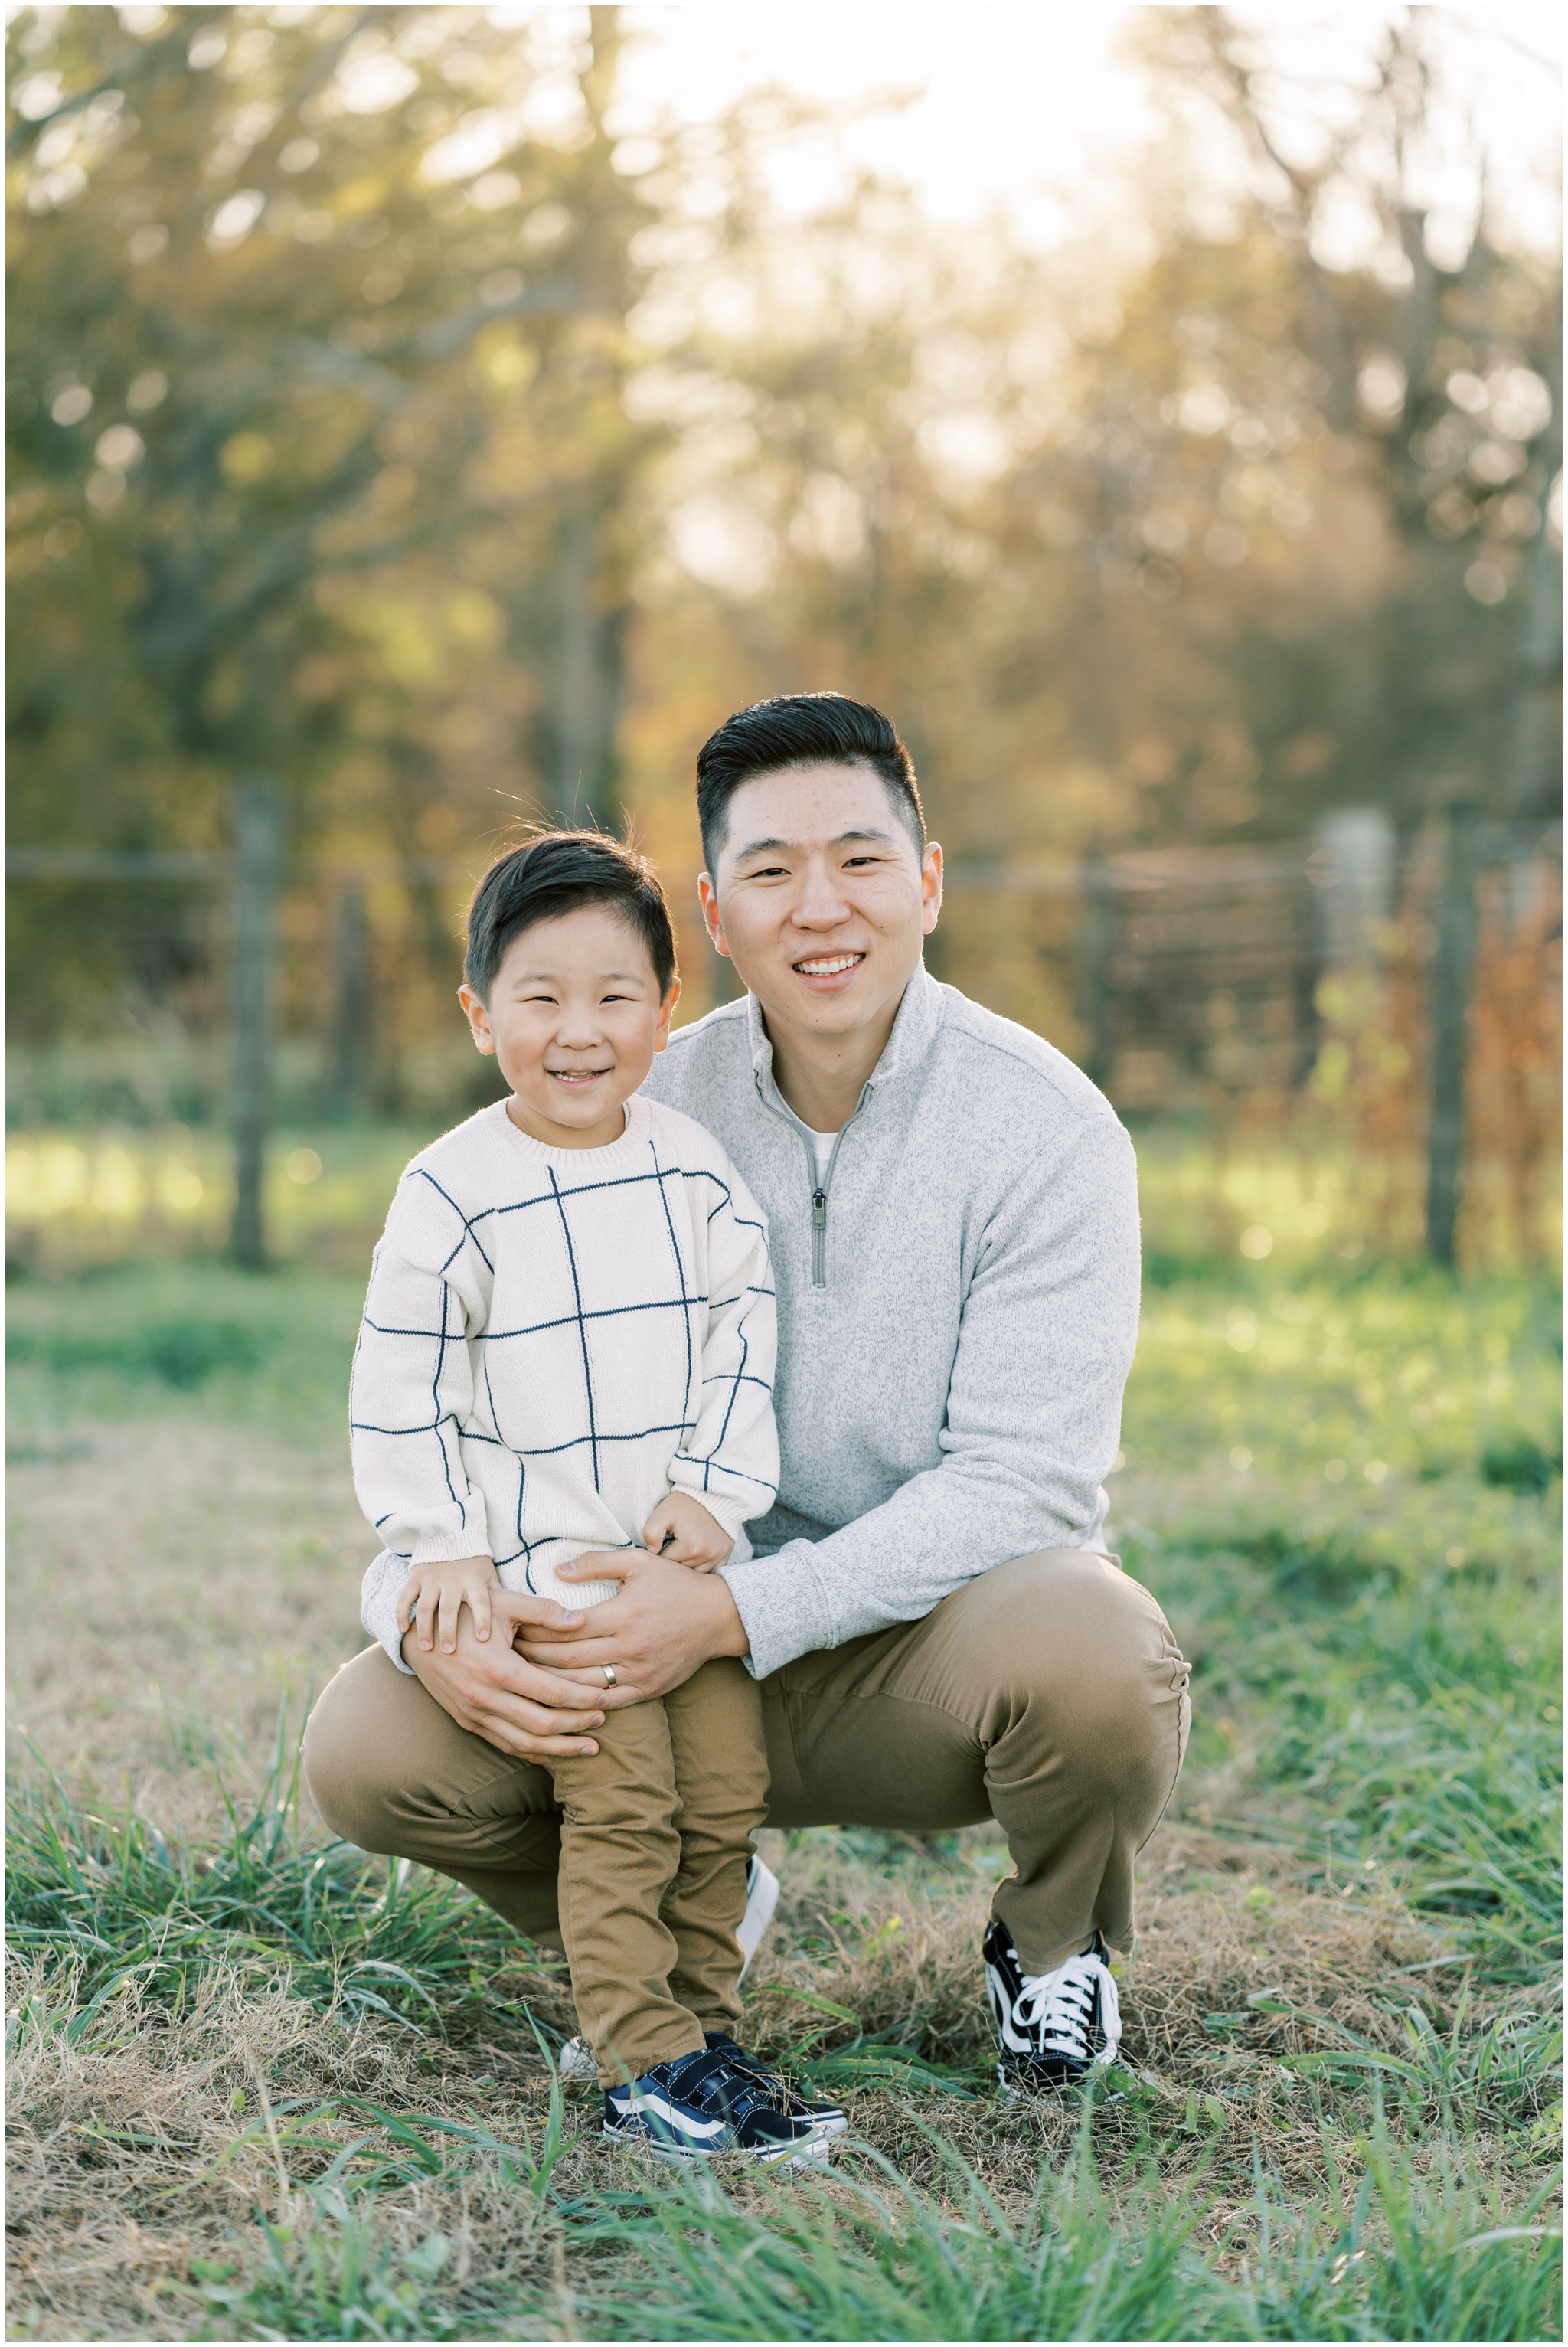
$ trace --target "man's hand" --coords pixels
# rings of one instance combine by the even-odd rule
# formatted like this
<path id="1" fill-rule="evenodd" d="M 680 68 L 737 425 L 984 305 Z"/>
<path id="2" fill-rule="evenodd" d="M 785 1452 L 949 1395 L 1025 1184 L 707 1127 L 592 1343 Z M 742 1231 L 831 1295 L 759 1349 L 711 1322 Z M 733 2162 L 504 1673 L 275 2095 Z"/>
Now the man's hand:
<path id="1" fill-rule="evenodd" d="M 548 1628 L 566 1637 L 587 1617 L 570 1614 L 550 1603 L 496 1587 L 491 1591 L 491 1611 L 507 1635 L 479 1644 L 471 1615 L 458 1620 L 455 1651 L 427 1650 L 412 1631 L 403 1641 L 403 1656 L 427 1690 L 458 1725 L 511 1756 L 534 1759 L 598 1752 L 598 1746 L 585 1732 L 602 1725 L 605 1708 L 574 1679 L 528 1660 L 510 1642 L 526 1627 L 531 1635 Z"/>
<path id="2" fill-rule="evenodd" d="M 530 1662 L 568 1676 L 591 1692 L 606 1711 L 660 1696 L 682 1685 L 705 1662 L 721 1655 L 744 1656 L 750 1644 L 727 1583 L 715 1574 L 698 1573 L 665 1559 L 633 1550 L 588 1553 L 555 1569 L 560 1581 L 617 1579 L 622 1583 L 619 1596 L 590 1607 L 580 1628 L 542 1620 L 540 1608 L 515 1635 L 518 1652 Z M 607 1664 L 615 1672 L 614 1688 L 600 1695 Z"/>
<path id="3" fill-rule="evenodd" d="M 688 1492 L 672 1488 L 656 1508 L 642 1529 L 643 1544 L 651 1552 L 699 1572 L 710 1572 L 728 1561 L 735 1543 L 704 1506 Z"/>
<path id="4" fill-rule="evenodd" d="M 444 1654 L 455 1652 L 460 1610 L 467 1604 L 476 1637 L 482 1644 L 490 1640 L 492 1599 L 498 1586 L 493 1561 L 487 1556 L 476 1556 L 462 1560 L 413 1566 L 397 1595 L 395 1619 L 400 1634 L 416 1629 L 418 1647 L 428 1653 L 438 1637 Z"/>

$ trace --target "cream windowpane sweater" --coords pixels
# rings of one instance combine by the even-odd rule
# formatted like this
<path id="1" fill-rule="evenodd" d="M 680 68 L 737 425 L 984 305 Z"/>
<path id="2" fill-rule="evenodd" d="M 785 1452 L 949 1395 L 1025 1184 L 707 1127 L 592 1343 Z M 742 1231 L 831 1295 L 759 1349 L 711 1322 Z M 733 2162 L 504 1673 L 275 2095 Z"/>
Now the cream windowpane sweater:
<path id="1" fill-rule="evenodd" d="M 394 1606 L 409 1565 L 489 1553 L 504 1585 L 580 1607 L 614 1595 L 614 1583 L 559 1583 L 552 1568 L 589 1550 L 641 1547 L 641 1526 L 671 1486 L 690 1491 L 736 1540 L 735 1562 L 752 1554 L 742 1526 L 773 1506 L 780 1471 L 772 1397 L 776 1343 L 774 1302 L 764 1220 L 717 1142 L 691 1118 L 640 1095 L 628 1102 L 623 1137 L 598 1151 L 553 1151 L 520 1132 L 497 1102 L 415 1156 L 400 1181 L 374 1259 L 350 1391 L 355 1491 L 385 1547 L 364 1576 L 364 1621 L 402 1669 Z"/>

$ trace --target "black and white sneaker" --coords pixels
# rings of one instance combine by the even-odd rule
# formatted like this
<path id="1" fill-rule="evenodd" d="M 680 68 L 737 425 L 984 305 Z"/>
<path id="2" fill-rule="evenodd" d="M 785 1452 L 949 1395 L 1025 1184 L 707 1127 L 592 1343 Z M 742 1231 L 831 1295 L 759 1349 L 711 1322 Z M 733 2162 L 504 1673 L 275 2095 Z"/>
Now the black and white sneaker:
<path id="1" fill-rule="evenodd" d="M 793 2099 L 765 2070 L 723 2040 L 701 2051 L 654 2066 L 632 2082 L 606 2093 L 602 2132 L 606 2137 L 640 2143 L 659 2158 L 685 2163 L 723 2152 L 736 2152 L 767 2165 L 793 2166 L 830 2157 L 831 2137 L 825 2128 L 790 2107 Z"/>
<path id="2" fill-rule="evenodd" d="M 779 1880 L 758 1856 L 753 1855 L 748 1865 L 746 1906 L 736 1933 L 743 1952 L 742 1980 L 774 1917 L 780 1893 Z M 596 2075 L 597 2065 L 590 2048 L 576 2035 L 564 2043 L 557 2056 L 557 2072 L 563 2081 L 586 2080 Z"/>
<path id="3" fill-rule="evenodd" d="M 750 2069 L 770 2087 L 791 2116 L 810 2122 L 830 2138 L 846 2132 L 848 2126 L 847 2114 L 832 2103 L 807 2100 L 795 2093 L 742 2050 L 734 2041 L 721 2032 L 705 2032 L 705 2042 L 710 2050 L 723 2051 L 736 2065 Z"/>
<path id="4" fill-rule="evenodd" d="M 1114 2060 L 1122 2035 L 1117 1985 L 1110 1969 L 1106 1942 L 1097 1932 L 1091 1951 L 1070 1958 L 1050 1973 L 1026 1975 L 1006 1924 L 994 1918 L 982 1945 L 988 1993 L 1001 2045 L 997 2075 L 1004 2094 L 1067 2086 Z"/>

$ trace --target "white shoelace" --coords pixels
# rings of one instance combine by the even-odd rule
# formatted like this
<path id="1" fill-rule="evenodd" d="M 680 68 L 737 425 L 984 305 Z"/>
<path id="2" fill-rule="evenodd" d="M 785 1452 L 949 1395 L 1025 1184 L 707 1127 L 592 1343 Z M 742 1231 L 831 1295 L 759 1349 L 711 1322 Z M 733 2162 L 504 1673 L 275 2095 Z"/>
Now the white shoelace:
<path id="1" fill-rule="evenodd" d="M 1093 1953 L 1071 1958 L 1050 1974 L 1026 1976 L 1013 2009 L 1015 2019 L 1038 2034 L 1040 2052 L 1102 2065 L 1112 2060 L 1122 2036 L 1118 1991 L 1111 1970 Z M 1091 2056 L 1090 2036 L 1097 1991 L 1104 2044 L 1099 2053 Z"/>

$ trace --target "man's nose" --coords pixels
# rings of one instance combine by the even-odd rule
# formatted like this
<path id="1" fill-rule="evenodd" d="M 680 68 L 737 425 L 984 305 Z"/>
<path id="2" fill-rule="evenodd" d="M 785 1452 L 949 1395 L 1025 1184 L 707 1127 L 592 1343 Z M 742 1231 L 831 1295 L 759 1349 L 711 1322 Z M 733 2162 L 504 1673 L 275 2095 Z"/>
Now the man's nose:
<path id="1" fill-rule="evenodd" d="M 799 900 L 792 917 L 798 926 L 815 929 L 835 927 L 849 917 L 851 909 L 835 871 L 825 861 L 813 861 L 807 867 Z"/>

